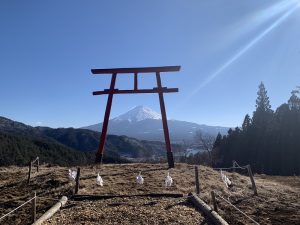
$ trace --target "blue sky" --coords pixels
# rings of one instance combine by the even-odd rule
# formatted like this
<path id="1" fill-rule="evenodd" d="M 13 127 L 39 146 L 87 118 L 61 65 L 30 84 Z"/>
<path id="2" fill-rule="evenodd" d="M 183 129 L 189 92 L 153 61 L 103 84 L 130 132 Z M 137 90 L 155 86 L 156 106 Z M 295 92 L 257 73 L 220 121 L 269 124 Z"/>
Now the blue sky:
<path id="1" fill-rule="evenodd" d="M 300 85 L 300 0 L 273 1 L 269 0 L 205 0 L 199 1 L 169 0 L 129 0 L 125 1 L 75 0 L 28 1 L 2 0 L 0 4 L 0 103 L 0 115 L 35 126 L 40 125 L 54 127 L 79 127 L 102 122 L 107 96 L 92 96 L 92 91 L 108 88 L 109 78 L 104 76 L 91 76 L 90 68 L 136 67 L 147 66 L 182 65 L 182 72 L 162 74 L 162 79 L 164 86 L 179 88 L 179 93 L 165 95 L 168 118 L 197 122 L 201 124 L 229 126 L 240 126 L 245 114 L 254 112 L 257 87 L 261 81 L 265 83 L 273 109 L 289 99 L 291 90 Z M 158 95 L 148 94 L 146 95 L 119 95 L 114 97 L 111 118 L 118 115 L 137 105 L 144 105 L 159 111 Z M 117 80 L 117 88 L 131 88 L 133 84 L 133 75 L 120 75 Z M 154 76 L 144 74 L 140 79 L 140 87 L 151 88 L 155 86 Z"/>

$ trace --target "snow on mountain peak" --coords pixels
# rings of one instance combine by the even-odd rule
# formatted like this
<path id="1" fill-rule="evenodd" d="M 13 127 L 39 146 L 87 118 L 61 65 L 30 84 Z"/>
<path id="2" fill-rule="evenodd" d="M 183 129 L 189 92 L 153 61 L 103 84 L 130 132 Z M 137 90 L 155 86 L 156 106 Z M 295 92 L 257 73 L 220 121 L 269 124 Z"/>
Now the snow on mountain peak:
<path id="1" fill-rule="evenodd" d="M 158 113 L 147 107 L 143 106 L 137 106 L 135 107 L 127 112 L 127 113 L 121 115 L 113 119 L 115 121 L 122 121 L 126 120 L 130 122 L 138 122 L 147 119 L 161 119 L 161 115 Z"/>

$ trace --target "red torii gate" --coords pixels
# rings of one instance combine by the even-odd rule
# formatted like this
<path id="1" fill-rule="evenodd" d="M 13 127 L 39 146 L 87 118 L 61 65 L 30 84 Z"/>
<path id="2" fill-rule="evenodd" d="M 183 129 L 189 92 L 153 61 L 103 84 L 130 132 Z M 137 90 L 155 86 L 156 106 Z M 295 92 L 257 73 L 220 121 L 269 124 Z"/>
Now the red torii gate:
<path id="1" fill-rule="evenodd" d="M 108 94 L 107 104 L 106 107 L 100 140 L 100 142 L 96 156 L 95 163 L 102 163 L 104 148 L 107 132 L 112 103 L 114 93 L 115 94 L 130 94 L 153 93 L 158 93 L 159 97 L 163 127 L 166 146 L 168 163 L 169 168 L 174 168 L 174 160 L 170 140 L 166 113 L 164 100 L 163 93 L 178 92 L 178 88 L 172 88 L 162 87 L 160 73 L 163 72 L 176 72 L 180 70 L 180 66 L 166 66 L 162 67 L 154 67 L 132 68 L 124 68 L 102 69 L 91 69 L 92 74 L 112 74 L 110 88 L 102 91 L 97 91 L 93 92 L 93 95 L 99 95 Z M 134 90 L 123 90 L 115 89 L 115 85 L 117 74 L 127 74 L 132 72 L 134 75 Z M 157 86 L 152 89 L 138 89 L 138 73 L 156 73 Z"/>

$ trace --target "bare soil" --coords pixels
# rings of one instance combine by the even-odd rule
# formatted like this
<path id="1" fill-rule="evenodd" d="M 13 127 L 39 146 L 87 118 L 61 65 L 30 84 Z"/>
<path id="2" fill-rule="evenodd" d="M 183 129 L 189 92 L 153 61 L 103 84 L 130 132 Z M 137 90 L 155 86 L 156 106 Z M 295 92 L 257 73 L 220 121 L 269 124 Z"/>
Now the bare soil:
<path id="1" fill-rule="evenodd" d="M 288 177 L 256 175 L 255 179 L 259 196 L 254 196 L 249 177 L 236 173 L 224 172 L 233 181 L 233 187 L 229 189 L 223 183 L 219 172 L 200 165 L 200 174 L 201 192 L 199 196 L 208 204 L 212 205 L 210 195 L 211 190 L 222 196 L 255 220 L 261 224 L 300 224 L 300 177 Z M 130 198 L 117 198 L 95 201 L 85 201 L 77 202 L 69 201 L 65 207 L 51 218 L 46 224 L 172 224 L 206 224 L 205 217 L 183 198 L 164 198 L 132 197 Z M 172 187 L 165 187 L 164 182 L 167 172 L 167 164 L 107 164 L 100 168 L 92 167 L 82 167 L 80 189 L 79 194 L 100 195 L 128 195 L 152 193 L 181 193 L 186 194 L 195 191 L 194 172 L 194 166 L 183 164 L 176 164 L 176 168 L 169 170 L 170 174 L 174 181 Z M 34 172 L 30 184 L 27 186 L 27 176 L 28 168 L 22 167 L 6 167 L 0 168 L 0 217 L 32 197 L 35 190 L 40 198 L 37 199 L 37 209 L 38 217 L 53 205 L 63 195 L 71 196 L 74 188 L 74 182 L 68 180 L 68 168 L 42 166 L 39 173 Z M 251 221 L 235 210 L 229 204 L 218 198 L 219 214 L 230 224 L 252 224 Z M 0 224 L 30 224 L 30 213 L 31 205 L 29 204 L 16 211 L 10 216 L 1 221 Z M 144 185 L 139 185 L 134 181 L 140 170 L 145 180 Z M 96 186 L 96 176 L 99 171 L 104 181 L 104 187 Z M 246 174 L 244 170 L 239 171 Z"/>

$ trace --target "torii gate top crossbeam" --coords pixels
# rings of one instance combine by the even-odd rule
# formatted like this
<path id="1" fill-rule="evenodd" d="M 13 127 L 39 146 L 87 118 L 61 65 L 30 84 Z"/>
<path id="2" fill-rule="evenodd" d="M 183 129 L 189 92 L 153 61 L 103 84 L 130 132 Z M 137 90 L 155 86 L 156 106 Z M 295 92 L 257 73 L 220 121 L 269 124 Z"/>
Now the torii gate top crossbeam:
<path id="1" fill-rule="evenodd" d="M 134 74 L 143 73 L 148 73 L 167 72 L 175 72 L 180 70 L 180 66 L 164 66 L 162 67 L 149 67 L 131 68 L 122 68 L 104 69 L 93 69 L 91 70 L 92 74 L 120 74 L 136 73 Z"/>

